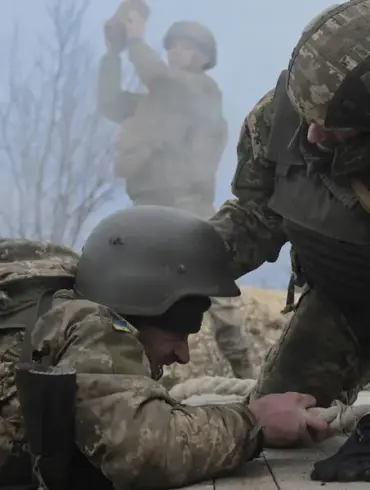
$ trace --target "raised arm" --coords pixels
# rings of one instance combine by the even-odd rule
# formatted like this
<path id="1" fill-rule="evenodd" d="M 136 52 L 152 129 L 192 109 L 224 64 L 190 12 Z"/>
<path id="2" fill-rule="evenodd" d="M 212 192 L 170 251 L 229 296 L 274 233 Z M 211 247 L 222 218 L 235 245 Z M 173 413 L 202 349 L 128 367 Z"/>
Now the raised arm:
<path id="1" fill-rule="evenodd" d="M 102 57 L 99 68 L 98 81 L 98 109 L 102 115 L 113 122 L 120 123 L 135 113 L 136 107 L 140 97 L 145 97 L 145 94 L 135 94 L 121 89 L 121 59 L 119 55 L 111 53 L 107 53 Z"/>

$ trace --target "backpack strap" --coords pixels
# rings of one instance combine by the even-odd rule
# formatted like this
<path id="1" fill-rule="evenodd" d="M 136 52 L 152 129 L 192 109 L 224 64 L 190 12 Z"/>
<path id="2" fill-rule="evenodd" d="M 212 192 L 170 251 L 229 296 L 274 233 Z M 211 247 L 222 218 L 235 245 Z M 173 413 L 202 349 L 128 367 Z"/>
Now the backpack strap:
<path id="1" fill-rule="evenodd" d="M 291 312 L 294 311 L 295 307 L 295 278 L 294 273 L 291 273 L 291 274 L 287 290 L 286 302 L 285 307 L 281 310 L 281 314 L 286 314 Z"/>
<path id="2" fill-rule="evenodd" d="M 42 316 L 51 308 L 55 291 L 54 289 L 46 290 L 41 294 L 37 304 L 35 317 L 31 318 L 27 324 L 23 327 L 25 332 L 24 338 L 22 346 L 22 350 L 20 356 L 20 362 L 25 363 L 32 362 L 33 358 L 32 341 L 32 333 L 35 326 L 39 318 Z"/>
<path id="3" fill-rule="evenodd" d="M 303 288 L 306 284 L 306 279 L 303 271 L 300 265 L 298 256 L 293 246 L 291 246 L 290 253 L 291 270 L 291 274 L 287 290 L 287 294 L 285 307 L 281 311 L 282 314 L 286 314 L 291 312 L 295 310 L 296 305 L 295 298 L 296 287 Z"/>

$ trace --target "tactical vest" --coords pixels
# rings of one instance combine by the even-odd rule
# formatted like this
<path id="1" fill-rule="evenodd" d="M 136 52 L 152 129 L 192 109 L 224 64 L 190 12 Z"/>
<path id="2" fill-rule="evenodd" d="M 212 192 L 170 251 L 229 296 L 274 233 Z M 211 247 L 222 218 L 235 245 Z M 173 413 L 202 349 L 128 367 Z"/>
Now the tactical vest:
<path id="1" fill-rule="evenodd" d="M 273 103 L 273 119 L 268 145 L 267 158 L 276 163 L 275 189 L 269 203 L 270 208 L 283 217 L 286 234 L 297 254 L 300 265 L 310 285 L 331 293 L 337 301 L 368 302 L 368 290 L 370 274 L 370 216 L 360 204 L 358 196 L 351 186 L 350 182 L 336 181 L 328 174 L 317 172 L 308 172 L 308 167 L 302 156 L 298 142 L 298 133 L 301 129 L 301 120 L 291 104 L 286 92 L 286 70 L 280 76 L 276 87 Z"/>
<path id="2" fill-rule="evenodd" d="M 297 147 L 294 143 L 296 134 L 300 127 L 300 119 L 290 102 L 285 89 L 286 77 L 286 72 L 283 72 L 278 81 L 273 102 L 274 117 L 269 139 L 267 156 L 269 160 L 276 162 L 276 177 L 275 190 L 269 204 L 272 209 L 286 219 L 330 238 L 355 244 L 370 245 L 370 217 L 358 202 L 355 194 L 348 181 L 348 186 L 344 186 L 335 182 L 329 177 L 319 173 L 307 175 L 307 167 Z"/>

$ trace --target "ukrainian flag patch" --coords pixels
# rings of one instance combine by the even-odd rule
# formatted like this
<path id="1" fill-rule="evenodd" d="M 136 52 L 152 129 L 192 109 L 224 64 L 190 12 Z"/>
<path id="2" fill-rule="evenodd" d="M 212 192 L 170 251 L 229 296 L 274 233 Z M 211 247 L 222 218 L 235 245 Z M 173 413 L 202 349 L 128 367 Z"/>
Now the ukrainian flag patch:
<path id="1" fill-rule="evenodd" d="M 117 331 L 129 333 L 131 332 L 129 325 L 125 320 L 120 321 L 118 320 L 112 320 L 113 328 Z"/>

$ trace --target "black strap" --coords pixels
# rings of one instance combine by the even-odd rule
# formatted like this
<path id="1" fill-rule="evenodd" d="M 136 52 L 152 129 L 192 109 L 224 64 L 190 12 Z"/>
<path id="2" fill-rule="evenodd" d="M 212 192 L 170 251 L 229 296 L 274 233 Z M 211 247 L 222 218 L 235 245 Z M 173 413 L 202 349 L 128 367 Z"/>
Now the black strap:
<path id="1" fill-rule="evenodd" d="M 35 486 L 32 481 L 32 465 L 29 453 L 26 450 L 22 443 L 15 443 L 10 453 L 1 467 L 0 472 L 0 490 L 32 490 Z"/>
<path id="2" fill-rule="evenodd" d="M 282 314 L 286 314 L 291 312 L 294 311 L 295 305 L 295 276 L 293 272 L 290 277 L 290 278 L 287 290 L 286 304 L 282 311 L 281 312 Z"/>
<path id="3" fill-rule="evenodd" d="M 20 362 L 25 363 L 32 362 L 32 353 L 33 355 L 32 346 L 32 333 L 35 326 L 39 318 L 42 316 L 51 308 L 54 294 L 55 294 L 55 289 L 51 290 L 46 290 L 41 294 L 37 304 L 35 317 L 30 320 L 25 327 L 25 332 L 24 339 L 20 356 Z"/>

